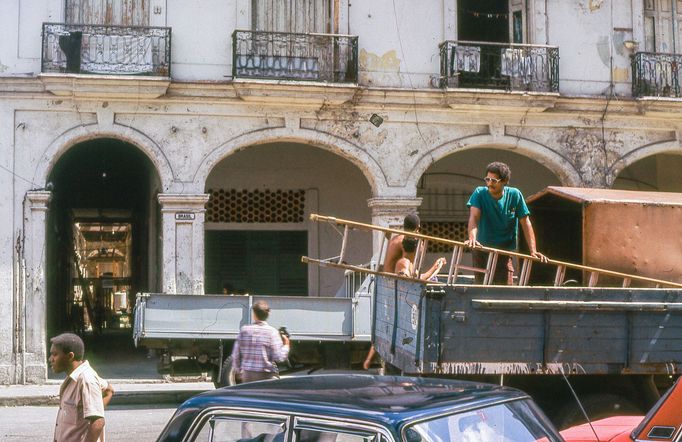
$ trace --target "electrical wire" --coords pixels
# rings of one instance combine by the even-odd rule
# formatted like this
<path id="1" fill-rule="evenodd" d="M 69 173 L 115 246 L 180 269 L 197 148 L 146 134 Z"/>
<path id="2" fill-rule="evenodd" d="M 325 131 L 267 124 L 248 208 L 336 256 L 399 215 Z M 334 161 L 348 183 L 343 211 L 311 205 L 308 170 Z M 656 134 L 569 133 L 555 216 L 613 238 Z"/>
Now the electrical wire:
<path id="1" fill-rule="evenodd" d="M 392 0 L 392 3 L 394 15 L 394 20 L 396 28 L 397 36 L 402 57 L 404 63 L 406 68 L 405 73 L 410 84 L 410 89 L 412 90 L 413 102 L 413 109 L 417 131 L 424 145 L 424 147 L 428 149 L 429 145 L 426 141 L 421 130 L 417 109 L 416 92 L 412 80 L 411 74 L 407 65 L 407 60 L 404 49 L 397 15 L 397 10 L 395 0 Z M 402 77 L 399 70 L 398 80 L 403 88 Z"/>

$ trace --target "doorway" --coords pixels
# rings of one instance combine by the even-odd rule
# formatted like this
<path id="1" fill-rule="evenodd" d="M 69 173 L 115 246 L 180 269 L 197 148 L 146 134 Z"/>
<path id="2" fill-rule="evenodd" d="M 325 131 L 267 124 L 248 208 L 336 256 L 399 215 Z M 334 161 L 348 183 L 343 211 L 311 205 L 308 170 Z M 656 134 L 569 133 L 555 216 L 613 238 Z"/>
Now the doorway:
<path id="1" fill-rule="evenodd" d="M 135 146 L 120 140 L 105 138 L 80 143 L 70 148 L 56 163 L 49 177 L 54 189 L 47 219 L 46 275 L 47 279 L 47 338 L 63 332 L 75 332 L 82 336 L 86 344 L 86 355 L 103 377 L 136 377 L 140 370 L 150 376 L 158 376 L 154 367 L 144 369 L 145 354 L 134 348 L 132 339 L 133 309 L 137 292 L 155 291 L 158 287 L 159 225 L 157 194 L 161 186 L 157 172 L 148 157 Z"/>

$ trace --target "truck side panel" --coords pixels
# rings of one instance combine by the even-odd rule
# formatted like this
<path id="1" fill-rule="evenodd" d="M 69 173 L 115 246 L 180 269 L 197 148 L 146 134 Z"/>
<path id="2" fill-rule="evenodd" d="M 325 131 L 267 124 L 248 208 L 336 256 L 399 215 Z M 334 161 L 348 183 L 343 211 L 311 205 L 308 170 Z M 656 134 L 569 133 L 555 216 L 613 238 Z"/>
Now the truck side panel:
<path id="1" fill-rule="evenodd" d="M 640 374 L 675 373 L 682 369 L 682 290 L 602 288 L 551 288 L 463 286 L 428 287 L 419 282 L 397 281 L 393 278 L 379 277 L 377 283 L 375 345 L 386 361 L 408 373 L 427 373 L 452 375 L 493 374 L 554 374 L 563 372 L 577 374 Z"/>
<path id="2" fill-rule="evenodd" d="M 275 327 L 285 326 L 294 340 L 333 341 L 370 340 L 370 315 L 366 312 L 357 312 L 358 308 L 369 309 L 370 304 L 369 297 L 351 299 L 347 298 L 319 298 L 268 296 L 183 295 L 163 294 L 146 294 L 138 296 L 134 339 L 146 345 L 152 340 L 187 339 L 196 340 L 209 339 L 235 340 L 241 326 L 251 321 L 250 307 L 258 300 L 266 300 L 273 312 L 267 323 Z"/>

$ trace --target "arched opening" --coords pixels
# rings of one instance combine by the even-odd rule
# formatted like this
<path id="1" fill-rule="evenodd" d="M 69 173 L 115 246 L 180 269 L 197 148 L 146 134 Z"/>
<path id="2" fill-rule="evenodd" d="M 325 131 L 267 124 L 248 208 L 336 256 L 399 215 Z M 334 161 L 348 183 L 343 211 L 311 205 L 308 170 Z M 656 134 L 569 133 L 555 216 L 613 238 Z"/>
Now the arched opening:
<path id="1" fill-rule="evenodd" d="M 422 222 L 422 230 L 425 234 L 460 241 L 466 241 L 469 210 L 466 205 L 472 192 L 476 187 L 485 185 L 483 179 L 486 173 L 486 165 L 497 160 L 505 163 L 511 168 L 511 177 L 509 185 L 520 189 L 525 198 L 551 185 L 561 185 L 560 180 L 547 168 L 529 157 L 506 150 L 491 148 L 474 148 L 451 154 L 432 164 L 424 173 L 418 182 L 417 195 L 423 199 L 419 212 Z M 449 259 L 452 249 L 440 244 L 431 244 L 427 258 L 428 266 L 436 257 L 444 256 Z M 466 255 L 466 264 L 470 266 L 470 254 Z M 540 238 L 538 247 L 543 248 Z M 525 247 L 524 241 L 520 239 L 520 244 Z M 537 236 L 542 232 L 536 232 Z"/>
<path id="2" fill-rule="evenodd" d="M 89 358 L 96 359 L 102 350 L 101 342 L 106 342 L 109 357 L 114 346 L 124 352 L 132 348 L 132 313 L 136 293 L 155 290 L 158 286 L 157 257 L 158 208 L 155 197 L 161 186 L 158 175 L 149 158 L 133 145 L 116 139 L 104 138 L 82 142 L 72 147 L 57 161 L 48 178 L 53 187 L 47 222 L 47 252 L 46 261 L 47 291 L 47 337 L 66 331 L 73 331 L 85 337 Z"/>
<path id="3" fill-rule="evenodd" d="M 651 155 L 635 162 L 622 170 L 616 178 L 612 186 L 614 189 L 629 190 L 653 191 L 676 192 L 682 192 L 682 178 L 679 171 L 682 170 L 682 154 L 674 153 L 658 153 L 660 154 Z"/>
<path id="4" fill-rule="evenodd" d="M 277 295 L 334 296 L 343 293 L 344 277 L 338 270 L 307 266 L 300 261 L 301 254 L 316 257 L 328 257 L 338 254 L 339 237 L 328 229 L 320 229 L 318 225 L 309 221 L 309 214 L 317 213 L 366 222 L 371 222 L 371 214 L 366 201 L 371 197 L 370 185 L 360 169 L 349 161 L 329 151 L 303 144 L 288 142 L 278 142 L 249 147 L 225 158 L 212 169 L 206 181 L 205 188 L 210 197 L 206 212 L 205 259 L 205 293 L 243 293 Z M 358 233 L 353 235 L 348 246 L 348 261 L 357 263 L 370 258 L 372 251 L 371 236 Z"/>

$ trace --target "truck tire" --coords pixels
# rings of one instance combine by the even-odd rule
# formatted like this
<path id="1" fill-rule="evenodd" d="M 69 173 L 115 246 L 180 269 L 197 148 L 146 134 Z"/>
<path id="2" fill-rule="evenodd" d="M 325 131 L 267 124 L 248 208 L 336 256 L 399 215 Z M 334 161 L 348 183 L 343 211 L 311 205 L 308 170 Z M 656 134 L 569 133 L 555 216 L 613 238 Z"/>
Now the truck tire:
<path id="1" fill-rule="evenodd" d="M 629 399 L 614 394 L 604 393 L 590 395 L 581 400 L 584 409 L 591 421 L 617 415 L 637 415 L 646 413 L 642 410 Z M 554 420 L 556 425 L 559 429 L 563 429 L 586 422 L 585 417 L 576 402 L 574 401 L 563 406 L 559 411 Z"/>
<path id="2" fill-rule="evenodd" d="M 220 371 L 219 378 L 217 372 L 215 381 L 214 379 L 214 384 L 215 388 L 219 388 L 227 386 L 236 385 L 235 375 L 233 370 L 232 363 L 232 358 L 230 355 L 223 363 Z"/>

